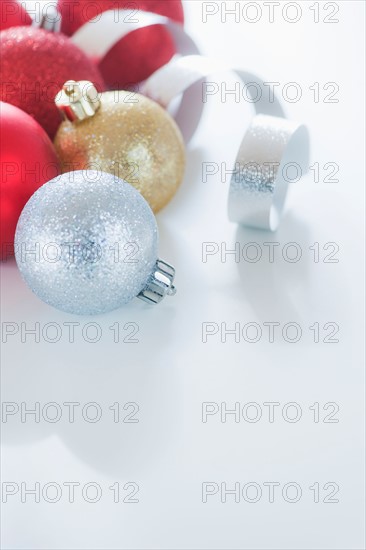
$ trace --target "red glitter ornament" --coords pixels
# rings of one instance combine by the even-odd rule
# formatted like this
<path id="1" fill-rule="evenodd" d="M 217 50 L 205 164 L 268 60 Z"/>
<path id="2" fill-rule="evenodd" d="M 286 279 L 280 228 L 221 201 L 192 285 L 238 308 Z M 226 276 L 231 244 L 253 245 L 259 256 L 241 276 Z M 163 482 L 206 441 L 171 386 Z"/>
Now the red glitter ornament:
<path id="1" fill-rule="evenodd" d="M 16 226 L 19 216 L 24 206 L 33 193 L 45 182 L 57 176 L 60 172 L 59 162 L 53 144 L 41 126 L 25 112 L 10 104 L 0 102 L 0 166 L 1 170 L 0 219 L 1 260 L 6 259 L 14 253 L 13 245 Z"/>
<path id="2" fill-rule="evenodd" d="M 125 89 L 148 78 L 151 74 L 169 61 L 176 52 L 174 44 L 170 34 L 164 27 L 156 25 L 152 27 L 139 29 L 132 32 L 115 44 L 100 62 L 99 67 L 106 83 L 110 89 Z M 106 10 L 115 9 L 139 10 L 151 12 L 165 16 L 179 23 L 184 24 L 184 14 L 181 0 L 136 0 L 132 2 L 125 0 L 100 0 L 96 2 L 88 0 L 59 0 L 58 7 L 63 16 L 61 30 L 68 35 L 74 34 L 79 27 Z M 138 16 L 131 11 L 131 18 L 138 18 Z"/>
<path id="3" fill-rule="evenodd" d="M 66 37 L 61 34 L 57 34 L 33 27 L 19 27 L 5 30 L 0 33 L 0 47 L 1 59 L 0 74 L 1 78 L 0 93 L 0 100 L 10 103 L 22 109 L 34 117 L 48 133 L 51 138 L 54 136 L 61 121 L 59 113 L 54 101 L 56 95 L 67 80 L 88 80 L 94 82 L 99 92 L 105 89 L 103 79 L 98 69 L 84 53 Z"/>
<path id="4" fill-rule="evenodd" d="M 31 17 L 17 0 L 0 0 L 0 31 L 11 27 L 24 26 L 31 25 L 32 21 Z"/>

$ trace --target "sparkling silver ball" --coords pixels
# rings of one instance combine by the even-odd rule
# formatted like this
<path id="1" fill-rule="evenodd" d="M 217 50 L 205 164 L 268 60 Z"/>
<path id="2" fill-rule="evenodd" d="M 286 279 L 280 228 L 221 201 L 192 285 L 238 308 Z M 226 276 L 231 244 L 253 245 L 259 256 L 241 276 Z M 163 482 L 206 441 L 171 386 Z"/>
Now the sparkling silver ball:
<path id="1" fill-rule="evenodd" d="M 15 238 L 15 250 L 16 260 L 22 276 L 32 291 L 45 302 L 61 310 L 76 314 L 96 314 L 113 310 L 130 301 L 144 289 L 154 268 L 158 255 L 158 233 L 155 218 L 148 204 L 139 192 L 129 184 L 110 174 L 94 171 L 79 171 L 66 173 L 50 181 L 38 189 L 25 206 L 18 221 Z"/>

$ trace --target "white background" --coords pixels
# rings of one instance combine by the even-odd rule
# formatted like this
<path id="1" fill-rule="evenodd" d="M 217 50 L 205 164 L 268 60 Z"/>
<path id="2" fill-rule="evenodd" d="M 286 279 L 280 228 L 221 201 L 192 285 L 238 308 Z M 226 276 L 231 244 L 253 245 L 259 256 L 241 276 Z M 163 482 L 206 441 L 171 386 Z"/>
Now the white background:
<path id="1" fill-rule="evenodd" d="M 59 422 L 34 421 L 32 415 L 22 424 L 19 413 L 2 422 L 2 481 L 31 486 L 35 483 L 96 482 L 104 491 L 98 504 L 87 503 L 76 488 L 74 504 L 69 503 L 66 487 L 59 503 L 37 502 L 30 495 L 23 504 L 19 492 L 2 505 L 2 548 L 16 549 L 363 549 L 363 536 L 363 265 L 364 43 L 364 2 L 358 1 L 337 2 L 339 23 L 327 24 L 322 21 L 331 11 L 320 2 L 320 23 L 314 23 L 313 2 L 301 2 L 302 16 L 298 23 L 287 23 L 279 10 L 271 25 L 266 6 L 258 23 L 234 22 L 232 17 L 222 24 L 220 13 L 203 24 L 201 1 L 185 1 L 186 27 L 204 53 L 260 74 L 265 80 L 280 82 L 279 90 L 290 81 L 299 83 L 304 93 L 297 103 L 284 102 L 287 115 L 308 125 L 312 142 L 311 164 L 338 163 L 338 183 L 323 182 L 329 171 L 321 170 L 318 184 L 311 172 L 291 188 L 283 221 L 276 234 L 238 228 L 227 220 L 226 206 L 229 180 L 223 183 L 219 174 L 202 183 L 202 161 L 234 163 L 238 146 L 253 113 L 248 102 L 221 101 L 219 94 L 209 101 L 201 126 L 188 148 L 186 179 L 174 200 L 158 217 L 161 257 L 176 266 L 178 294 L 152 309 L 137 300 L 123 309 L 93 319 L 68 316 L 40 302 L 21 280 L 14 262 L 2 266 L 2 321 L 19 323 L 80 322 L 74 343 L 69 343 L 66 327 L 59 343 L 35 342 L 31 336 L 23 344 L 19 333 L 2 346 L 2 401 L 28 404 L 57 402 L 65 413 Z M 235 324 L 259 323 L 264 331 L 259 343 L 235 342 L 232 335 L 222 344 L 219 334 L 202 343 L 203 322 Z M 263 256 L 257 263 L 235 262 L 232 254 L 222 263 L 219 253 L 202 263 L 202 242 L 226 243 L 227 249 L 253 241 L 262 246 Z M 202 503 L 203 482 L 234 484 L 258 483 L 263 495 L 255 504 L 229 496 L 222 504 L 219 492 Z M 228 408 L 256 401 L 263 416 L 256 424 L 229 415 L 224 423 L 217 414 L 202 422 L 202 402 L 226 402 Z M 114 343 L 110 325 L 131 322 L 139 324 L 138 343 Z M 139 423 L 114 423 L 111 404 L 137 402 Z M 111 484 L 138 483 L 138 503 L 114 503 Z M 310 325 L 339 324 L 338 343 L 322 343 L 328 331 L 320 331 L 321 343 L 315 343 Z M 99 343 L 87 343 L 81 336 L 81 328 L 90 321 L 99 323 L 103 334 Z M 293 321 L 302 327 L 302 340 L 291 345 L 281 337 L 282 326 Z M 88 402 L 98 402 L 104 414 L 98 423 L 84 421 L 80 410 Z M 288 241 L 300 244 L 303 258 L 295 264 L 282 259 L 281 251 Z M 301 500 L 292 504 L 282 497 L 282 487 L 291 481 L 302 488 Z M 303 413 L 298 423 L 283 419 L 283 406 L 295 401 Z M 339 84 L 338 103 L 325 103 L 323 86 L 330 81 Z M 338 263 L 325 263 L 323 246 L 331 241 L 339 245 Z M 264 321 L 281 322 L 274 343 L 269 343 Z M 322 488 L 329 482 L 339 485 L 338 503 L 322 502 L 332 490 Z M 325 423 L 325 403 L 337 403 L 336 423 Z M 80 402 L 74 423 L 68 422 L 65 402 Z M 269 262 L 263 242 L 278 242 L 274 264 Z M 278 482 L 274 502 L 270 503 L 265 482 Z M 280 402 L 271 424 L 265 402 Z M 320 101 L 316 103 L 310 86 L 319 81 Z M 320 503 L 315 503 L 311 485 L 320 484 Z M 320 262 L 316 263 L 310 245 L 320 245 Z M 320 405 L 320 422 L 314 422 L 312 404 Z M 235 84 L 235 75 L 224 76 L 229 86 Z"/>

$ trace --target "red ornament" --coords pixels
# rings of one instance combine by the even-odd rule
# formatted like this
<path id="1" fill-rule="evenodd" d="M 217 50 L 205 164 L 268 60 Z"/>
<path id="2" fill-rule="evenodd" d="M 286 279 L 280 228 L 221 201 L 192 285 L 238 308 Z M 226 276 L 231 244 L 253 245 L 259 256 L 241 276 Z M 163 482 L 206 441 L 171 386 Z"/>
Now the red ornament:
<path id="1" fill-rule="evenodd" d="M 12 27 L 32 25 L 32 20 L 27 12 L 17 0 L 0 0 L 0 31 Z"/>
<path id="2" fill-rule="evenodd" d="M 168 31 L 163 26 L 154 26 L 149 28 L 145 28 L 134 31 L 114 45 L 107 54 L 100 62 L 99 67 L 106 83 L 110 89 L 124 89 L 144 80 L 159 68 L 168 62 L 176 52 L 174 43 Z M 63 16 L 61 30 L 69 36 L 89 20 L 103 12 L 110 9 L 123 9 L 148 11 L 165 16 L 179 23 L 184 24 L 184 14 L 181 0 L 136 0 L 132 2 L 125 0 L 105 0 L 97 2 L 89 0 L 59 0 L 58 7 Z"/>
<path id="3" fill-rule="evenodd" d="M 1 260 L 6 259 L 14 253 L 13 246 L 16 225 L 20 214 L 24 206 L 33 193 L 44 183 L 60 174 L 60 165 L 53 144 L 41 126 L 25 112 L 10 104 L 0 102 L 0 156 L 1 182 L 0 222 Z"/>
<path id="4" fill-rule="evenodd" d="M 64 35 L 32 27 L 19 27 L 5 30 L 0 35 L 0 47 L 1 59 L 0 74 L 1 78 L 0 95 L 0 100 L 10 103 L 24 110 L 36 119 L 52 138 L 55 134 L 61 121 L 59 113 L 54 101 L 55 96 L 67 80 L 88 80 L 93 82 L 99 91 L 104 91 L 104 83 L 99 71 L 87 56 Z"/>

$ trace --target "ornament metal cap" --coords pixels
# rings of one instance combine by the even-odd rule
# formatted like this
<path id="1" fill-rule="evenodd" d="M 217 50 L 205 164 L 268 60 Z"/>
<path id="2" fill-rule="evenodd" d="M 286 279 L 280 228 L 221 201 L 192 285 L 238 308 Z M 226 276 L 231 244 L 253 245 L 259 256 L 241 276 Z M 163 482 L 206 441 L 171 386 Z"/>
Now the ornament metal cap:
<path id="1" fill-rule="evenodd" d="M 69 80 L 64 84 L 62 90 L 55 96 L 55 104 L 66 119 L 72 122 L 77 121 L 81 121 L 94 116 L 100 107 L 101 104 L 99 94 L 92 82 L 88 81 L 79 81 Z"/>
<path id="2" fill-rule="evenodd" d="M 176 294 L 176 289 L 173 284 L 175 273 L 174 267 L 159 259 L 156 263 L 153 271 L 145 288 L 138 294 L 138 298 L 150 304 L 157 304 L 163 300 L 166 295 L 172 296 Z"/>
<path id="3" fill-rule="evenodd" d="M 42 9 L 42 14 L 39 20 L 33 20 L 32 26 L 51 32 L 55 32 L 56 33 L 60 32 L 61 28 L 61 15 L 57 9 L 55 5 L 47 5 L 43 11 Z"/>

